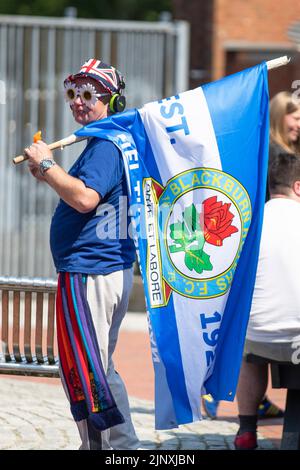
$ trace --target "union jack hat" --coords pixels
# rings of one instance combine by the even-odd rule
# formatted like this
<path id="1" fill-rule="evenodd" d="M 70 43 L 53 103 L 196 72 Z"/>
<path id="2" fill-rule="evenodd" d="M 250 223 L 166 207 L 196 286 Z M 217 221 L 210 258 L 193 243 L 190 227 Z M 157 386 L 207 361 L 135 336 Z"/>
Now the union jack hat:
<path id="1" fill-rule="evenodd" d="M 120 93 L 125 87 L 123 76 L 114 67 L 107 64 L 97 59 L 90 59 L 82 65 L 78 73 L 70 75 L 65 79 L 64 83 L 68 81 L 72 81 L 79 77 L 90 77 L 100 82 L 107 92 L 111 94 Z"/>

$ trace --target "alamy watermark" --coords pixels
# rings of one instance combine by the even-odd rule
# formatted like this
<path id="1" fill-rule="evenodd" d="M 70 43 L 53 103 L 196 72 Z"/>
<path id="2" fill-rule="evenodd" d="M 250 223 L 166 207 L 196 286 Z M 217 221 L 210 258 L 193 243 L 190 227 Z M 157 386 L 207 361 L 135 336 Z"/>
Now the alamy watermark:
<path id="1" fill-rule="evenodd" d="M 291 88 L 296 91 L 294 91 L 292 92 L 292 96 L 293 100 L 297 101 L 297 102 L 300 106 L 300 80 L 294 80 L 291 85 Z"/>
<path id="2" fill-rule="evenodd" d="M 164 237 L 166 235 L 161 233 L 160 223 L 155 224 L 157 231 L 155 234 L 153 223 L 145 220 L 145 214 L 149 215 L 150 212 L 152 218 L 158 221 L 162 216 L 165 210 L 169 211 L 169 207 L 163 207 L 156 210 L 152 203 L 147 204 L 138 203 L 129 205 L 127 196 L 120 196 L 117 206 L 105 203 L 99 205 L 95 215 L 99 218 L 96 228 L 96 234 L 99 239 L 111 239 L 113 240 L 118 239 L 123 240 L 128 238 L 135 239 L 140 238 L 144 240 L 156 236 Z M 172 209 L 174 213 L 178 208 L 176 207 Z M 182 211 L 180 208 L 180 215 Z"/>
<path id="3" fill-rule="evenodd" d="M 2 104 L 6 104 L 6 88 L 5 81 L 0 80 L 0 105 Z"/>
<path id="4" fill-rule="evenodd" d="M 292 354 L 291 358 L 291 362 L 296 365 L 298 365 L 300 362 L 300 336 L 298 335 L 299 336 L 295 337 L 292 343 L 291 348 L 295 350 Z"/>

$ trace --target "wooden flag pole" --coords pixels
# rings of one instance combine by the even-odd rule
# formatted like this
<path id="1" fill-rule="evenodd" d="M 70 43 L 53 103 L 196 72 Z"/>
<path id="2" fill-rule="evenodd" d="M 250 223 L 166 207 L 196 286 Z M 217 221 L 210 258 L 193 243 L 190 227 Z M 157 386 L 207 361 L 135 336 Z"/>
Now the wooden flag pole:
<path id="1" fill-rule="evenodd" d="M 65 138 L 53 143 L 49 144 L 48 146 L 50 150 L 54 150 L 59 148 L 62 149 L 66 146 L 74 144 L 76 142 L 87 139 L 89 137 L 78 137 L 73 134 L 71 134 L 71 135 Z M 25 155 L 20 155 L 18 156 L 13 158 L 13 162 L 15 165 L 23 162 L 27 160 L 29 158 Z"/>
<path id="2" fill-rule="evenodd" d="M 277 58 L 266 62 L 267 68 L 269 70 L 280 67 L 281 66 L 287 65 L 290 61 L 292 59 L 286 56 L 282 56 L 282 57 Z"/>

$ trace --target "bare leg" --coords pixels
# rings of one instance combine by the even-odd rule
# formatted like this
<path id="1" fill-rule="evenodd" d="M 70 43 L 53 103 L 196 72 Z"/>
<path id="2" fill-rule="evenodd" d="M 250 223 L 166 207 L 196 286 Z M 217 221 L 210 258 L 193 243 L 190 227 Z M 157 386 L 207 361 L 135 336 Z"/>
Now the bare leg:
<path id="1" fill-rule="evenodd" d="M 258 406 L 264 396 L 265 395 L 268 381 L 268 364 L 256 364 L 245 362 L 243 358 L 237 391 L 237 397 L 239 413 L 241 415 L 257 415 Z"/>

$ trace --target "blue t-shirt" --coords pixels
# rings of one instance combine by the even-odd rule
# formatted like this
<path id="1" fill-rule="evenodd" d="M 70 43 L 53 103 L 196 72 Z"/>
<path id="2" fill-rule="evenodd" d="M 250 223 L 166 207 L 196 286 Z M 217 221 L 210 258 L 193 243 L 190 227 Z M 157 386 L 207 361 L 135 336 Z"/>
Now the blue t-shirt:
<path id="1" fill-rule="evenodd" d="M 96 191 L 101 199 L 100 203 L 97 208 L 88 213 L 80 213 L 61 200 L 58 205 L 53 216 L 50 231 L 50 244 L 54 262 L 57 272 L 77 272 L 89 274 L 106 274 L 131 267 L 135 259 L 135 250 L 133 241 L 128 234 L 128 208 L 127 187 L 123 160 L 119 150 L 112 142 L 92 137 L 85 149 L 70 170 L 69 174 L 82 180 L 86 186 Z"/>

